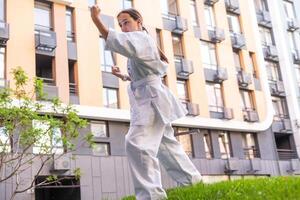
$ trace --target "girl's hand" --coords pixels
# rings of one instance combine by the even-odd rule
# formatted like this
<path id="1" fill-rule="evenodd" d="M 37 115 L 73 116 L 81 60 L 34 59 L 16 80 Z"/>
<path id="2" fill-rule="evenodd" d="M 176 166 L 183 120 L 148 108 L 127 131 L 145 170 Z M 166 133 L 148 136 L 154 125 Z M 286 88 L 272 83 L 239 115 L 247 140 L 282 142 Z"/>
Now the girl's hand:
<path id="1" fill-rule="evenodd" d="M 97 5 L 95 5 L 91 7 L 91 17 L 93 20 L 94 21 L 98 19 L 99 19 L 101 11 L 100 7 Z"/>
<path id="2" fill-rule="evenodd" d="M 122 75 L 120 70 L 119 67 L 115 66 L 113 66 L 112 69 L 112 74 L 121 78 Z"/>

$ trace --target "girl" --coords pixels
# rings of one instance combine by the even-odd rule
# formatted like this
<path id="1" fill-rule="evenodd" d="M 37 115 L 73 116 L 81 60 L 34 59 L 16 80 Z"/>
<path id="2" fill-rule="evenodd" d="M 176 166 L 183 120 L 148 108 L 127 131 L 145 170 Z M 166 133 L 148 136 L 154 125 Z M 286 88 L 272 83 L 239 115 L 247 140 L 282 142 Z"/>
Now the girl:
<path id="1" fill-rule="evenodd" d="M 124 81 L 128 80 L 132 82 L 128 86 L 128 92 L 131 109 L 130 108 L 131 117 L 130 128 L 126 136 L 125 141 L 126 151 L 132 176 L 137 200 L 159 199 L 163 199 L 167 198 L 165 191 L 162 187 L 159 160 L 170 176 L 181 185 L 190 185 L 201 181 L 202 177 L 188 157 L 181 146 L 177 141 L 174 135 L 174 131 L 171 125 L 172 121 L 186 115 L 186 111 L 182 104 L 177 100 L 166 86 L 162 83 L 161 78 L 166 72 L 168 60 L 161 50 L 157 46 L 155 42 L 144 30 L 142 16 L 136 9 L 127 9 L 122 11 L 117 15 L 117 19 L 122 32 L 119 33 L 111 29 L 107 29 L 101 20 L 99 6 L 96 5 L 91 8 L 91 17 L 94 23 L 106 41 L 106 49 L 116 52 L 128 58 L 128 75 L 121 73 L 118 67 L 113 67 L 112 73 Z"/>

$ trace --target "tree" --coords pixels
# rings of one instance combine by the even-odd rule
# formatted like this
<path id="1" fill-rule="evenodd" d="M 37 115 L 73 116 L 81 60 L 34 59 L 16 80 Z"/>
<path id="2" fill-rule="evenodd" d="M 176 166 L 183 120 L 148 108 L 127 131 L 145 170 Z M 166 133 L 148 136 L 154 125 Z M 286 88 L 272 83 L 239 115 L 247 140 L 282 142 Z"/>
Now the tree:
<path id="1" fill-rule="evenodd" d="M 36 179 L 46 165 L 48 165 L 56 159 L 67 154 L 75 150 L 82 144 L 87 142 L 92 146 L 92 135 L 88 134 L 84 137 L 80 137 L 79 129 L 87 126 L 87 121 L 79 117 L 75 109 L 70 105 L 63 105 L 60 100 L 56 98 L 49 100 L 43 90 L 43 80 L 36 78 L 33 80 L 34 84 L 34 88 L 28 91 L 29 82 L 29 78 L 20 66 L 12 70 L 12 73 L 15 84 L 14 88 L 9 88 L 5 87 L 0 90 L 0 184 L 8 181 L 13 184 L 13 191 L 10 199 L 14 199 L 17 193 L 21 193 L 38 186 L 50 184 L 61 181 L 59 177 L 55 175 L 51 175 L 43 182 L 35 184 Z M 26 183 L 22 183 L 18 177 L 34 164 L 37 170 L 34 178 Z M 78 179 L 80 175 L 80 169 L 75 169 L 73 173 Z"/>

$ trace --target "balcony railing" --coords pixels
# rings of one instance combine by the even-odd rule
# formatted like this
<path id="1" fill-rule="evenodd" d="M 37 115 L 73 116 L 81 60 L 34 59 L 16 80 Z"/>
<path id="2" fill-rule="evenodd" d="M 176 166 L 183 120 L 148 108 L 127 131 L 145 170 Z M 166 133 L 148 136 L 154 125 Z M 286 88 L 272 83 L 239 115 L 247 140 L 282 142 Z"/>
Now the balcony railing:
<path id="1" fill-rule="evenodd" d="M 289 149 L 277 149 L 278 154 L 278 158 L 281 160 L 287 160 L 294 159 L 298 158 L 297 153 L 296 151 Z"/>
<path id="2" fill-rule="evenodd" d="M 74 83 L 69 83 L 69 90 L 70 94 L 77 95 L 77 85 Z"/>
<path id="3" fill-rule="evenodd" d="M 243 147 L 245 157 L 246 159 L 259 158 L 260 156 L 259 150 L 257 148 L 253 147 L 245 147 L 244 149 Z"/>

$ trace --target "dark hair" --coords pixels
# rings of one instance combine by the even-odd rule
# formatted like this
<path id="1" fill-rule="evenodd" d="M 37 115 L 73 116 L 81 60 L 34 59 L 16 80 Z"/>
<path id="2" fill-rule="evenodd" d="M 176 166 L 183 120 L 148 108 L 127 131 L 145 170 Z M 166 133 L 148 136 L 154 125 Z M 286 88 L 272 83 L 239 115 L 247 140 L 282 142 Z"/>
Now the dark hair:
<path id="1" fill-rule="evenodd" d="M 119 12 L 117 16 L 117 18 L 123 13 L 125 13 L 131 16 L 135 21 L 140 20 L 142 24 L 143 22 L 143 18 L 139 11 L 137 11 L 137 10 L 133 8 L 128 8 L 130 9 L 125 9 Z M 168 60 L 168 59 L 165 55 L 163 51 L 157 46 L 158 51 L 160 55 L 160 58 L 161 60 L 166 62 L 169 63 Z M 143 26 L 143 23 L 142 26 L 142 30 L 146 31 L 148 33 L 147 29 Z"/>

